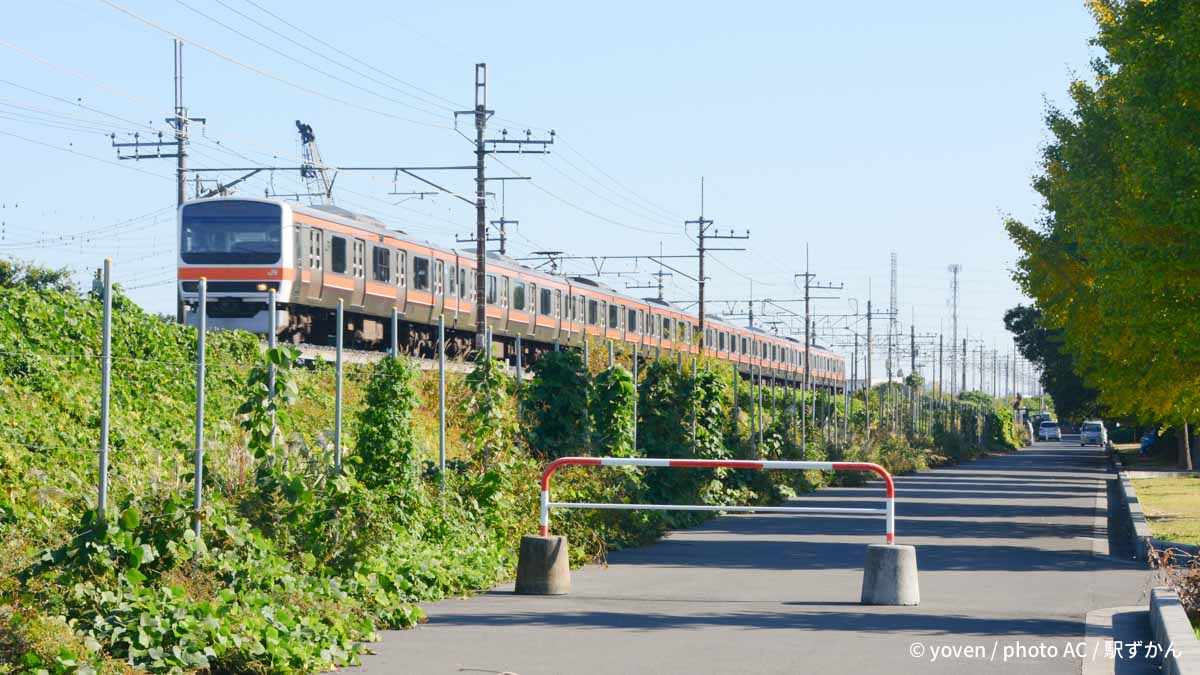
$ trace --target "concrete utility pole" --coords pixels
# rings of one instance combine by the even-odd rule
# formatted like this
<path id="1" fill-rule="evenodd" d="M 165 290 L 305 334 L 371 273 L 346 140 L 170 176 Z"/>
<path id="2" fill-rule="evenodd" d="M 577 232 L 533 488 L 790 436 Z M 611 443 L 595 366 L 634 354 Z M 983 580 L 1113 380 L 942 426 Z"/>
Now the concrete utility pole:
<path id="1" fill-rule="evenodd" d="M 967 340 L 964 336 L 962 343 L 962 387 L 960 391 L 960 396 L 967 391 Z"/>
<path id="2" fill-rule="evenodd" d="M 957 361 L 955 353 L 955 348 L 958 342 L 958 303 L 959 285 L 958 276 L 962 266 L 958 264 L 952 264 L 948 268 L 952 275 L 951 284 L 952 319 L 951 348 L 951 374 L 950 379 L 952 390 L 957 382 Z"/>
<path id="3" fill-rule="evenodd" d="M 870 438 L 870 402 L 869 398 L 871 378 L 872 333 L 872 301 L 869 299 L 867 303 L 867 326 L 865 360 L 865 386 L 864 401 L 866 412 L 866 422 L 865 439 L 869 444 Z"/>
<path id="4" fill-rule="evenodd" d="M 944 391 L 943 387 L 944 361 L 943 362 L 944 350 L 944 341 L 943 336 L 939 333 L 938 366 L 938 399 L 942 400 Z"/>
<path id="5" fill-rule="evenodd" d="M 806 395 L 810 388 L 811 377 L 810 373 L 811 349 L 811 317 L 810 302 L 814 299 L 833 299 L 833 296 L 823 296 L 816 298 L 810 294 L 812 290 L 839 290 L 843 289 L 843 284 L 822 283 L 814 283 L 815 274 L 811 272 L 809 265 L 809 253 L 808 246 L 806 243 L 805 266 L 805 273 L 794 275 L 794 277 L 804 277 L 804 319 L 805 323 L 803 377 L 801 402 L 802 410 L 807 410 Z M 806 434 L 801 433 L 802 457 L 807 457 L 806 450 Z M 868 315 L 870 310 L 868 302 Z"/>
<path id="6" fill-rule="evenodd" d="M 188 141 L 188 130 L 189 122 L 206 123 L 206 118 L 189 118 L 183 99 L 183 77 L 182 54 L 183 43 L 179 40 L 173 40 L 174 73 L 174 115 L 165 120 L 174 130 L 174 140 L 164 140 L 160 131 L 156 140 L 144 141 L 135 133 L 133 142 L 117 142 L 115 133 L 111 135 L 112 147 L 117 149 L 118 160 L 165 159 L 173 158 L 177 160 L 177 172 L 176 191 L 177 205 L 182 205 L 186 200 L 187 175 L 186 148 Z M 181 293 L 177 288 L 177 322 L 182 323 L 184 319 L 184 309 Z M 174 146 L 174 153 L 163 153 L 161 148 Z M 130 148 L 133 154 L 122 154 L 122 148 Z M 142 149 L 153 149 L 153 152 L 142 153 Z"/>
<path id="7" fill-rule="evenodd" d="M 705 267 L 705 253 L 709 251 L 744 251 L 744 248 L 709 248 L 705 246 L 706 239 L 743 240 L 748 239 L 750 235 L 748 230 L 742 235 L 735 235 L 731 229 L 728 234 L 723 235 L 716 229 L 710 234 L 707 229 L 715 222 L 704 217 L 704 178 L 701 176 L 700 189 L 700 215 L 698 219 L 685 221 L 685 225 L 695 225 L 697 230 L 698 274 L 697 280 L 699 295 L 698 304 L 699 330 L 699 346 L 702 351 L 705 347 L 705 288 L 706 284 Z M 753 301 L 751 298 L 751 313 Z"/>
<path id="8" fill-rule="evenodd" d="M 476 279 L 475 338 L 477 347 L 483 348 L 487 324 L 486 318 L 487 244 L 488 238 L 486 212 L 486 157 L 490 154 L 549 154 L 549 145 L 553 144 L 555 132 L 551 129 L 548 139 L 533 139 L 530 131 L 525 131 L 525 138 L 509 139 L 507 130 L 502 130 L 500 138 L 486 139 L 485 134 L 488 120 L 494 115 L 494 110 L 487 109 L 487 63 L 477 63 L 475 67 L 474 106 L 472 110 L 455 112 L 455 117 L 465 115 L 473 117 L 475 129 L 476 181 L 476 193 L 475 197 L 476 219 L 475 243 L 476 247 Z"/>

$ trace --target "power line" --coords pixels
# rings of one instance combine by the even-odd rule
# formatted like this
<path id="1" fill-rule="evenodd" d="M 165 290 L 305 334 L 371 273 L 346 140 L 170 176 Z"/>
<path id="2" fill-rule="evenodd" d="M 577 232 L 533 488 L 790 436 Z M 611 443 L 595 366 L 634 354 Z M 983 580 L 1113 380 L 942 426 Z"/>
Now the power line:
<path id="1" fill-rule="evenodd" d="M 174 177 L 140 169 L 136 167 L 122 164 L 80 152 L 71 148 L 65 148 L 29 138 L 18 134 L 0 130 L 0 134 L 18 139 L 48 148 L 84 157 L 92 160 L 138 172 L 147 175 L 168 180 L 174 180 Z"/>
<path id="2" fill-rule="evenodd" d="M 449 112 L 463 107 L 461 104 L 405 81 L 385 71 L 342 50 L 283 18 L 251 0 L 243 0 L 248 4 L 305 36 L 339 54 L 403 85 L 449 104 L 446 106 L 429 101 L 424 102 L 442 107 Z M 408 94 L 416 99 L 416 95 Z"/>
<path id="3" fill-rule="evenodd" d="M 269 45 L 202 11 L 193 7 L 182 0 L 176 0 L 177 4 L 220 26 L 226 30 L 299 65 L 348 86 L 398 105 L 402 106 L 436 117 L 440 117 L 440 113 L 430 111 L 419 106 L 384 95 L 356 84 L 337 75 L 328 72 L 303 61 Z M 434 127 L 443 126 L 415 120 L 408 120 L 414 123 Z M 251 21 L 259 23 L 253 19 L 246 17 L 236 10 L 232 10 Z M 271 32 L 275 33 L 274 29 L 266 28 Z"/>
<path id="4" fill-rule="evenodd" d="M 360 105 L 292 81 L 255 66 L 243 62 L 215 49 L 199 43 L 148 19 L 110 0 L 99 0 L 104 4 L 158 31 L 199 48 L 221 59 L 269 79 L 274 80 L 303 92 L 352 108 L 389 118 L 429 127 L 451 129 L 445 125 L 438 125 L 393 114 L 367 106 Z"/>

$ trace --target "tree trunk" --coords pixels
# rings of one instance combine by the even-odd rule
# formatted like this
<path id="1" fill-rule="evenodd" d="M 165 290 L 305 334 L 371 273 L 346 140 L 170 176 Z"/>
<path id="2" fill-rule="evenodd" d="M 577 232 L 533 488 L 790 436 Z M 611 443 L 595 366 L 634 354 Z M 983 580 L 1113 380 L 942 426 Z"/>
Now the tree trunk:
<path id="1" fill-rule="evenodd" d="M 1191 456 L 1189 434 L 1189 425 L 1185 422 L 1177 431 L 1178 461 L 1180 468 L 1191 471 L 1193 467 Z"/>

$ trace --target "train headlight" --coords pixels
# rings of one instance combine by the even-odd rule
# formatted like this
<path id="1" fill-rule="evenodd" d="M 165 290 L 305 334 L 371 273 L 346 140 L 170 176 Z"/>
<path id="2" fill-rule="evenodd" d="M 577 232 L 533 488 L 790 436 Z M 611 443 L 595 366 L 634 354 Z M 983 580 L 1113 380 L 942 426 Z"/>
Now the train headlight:
<path id="1" fill-rule="evenodd" d="M 268 284 L 266 283 L 260 283 L 256 285 L 256 290 L 260 292 L 266 292 L 268 289 Z"/>

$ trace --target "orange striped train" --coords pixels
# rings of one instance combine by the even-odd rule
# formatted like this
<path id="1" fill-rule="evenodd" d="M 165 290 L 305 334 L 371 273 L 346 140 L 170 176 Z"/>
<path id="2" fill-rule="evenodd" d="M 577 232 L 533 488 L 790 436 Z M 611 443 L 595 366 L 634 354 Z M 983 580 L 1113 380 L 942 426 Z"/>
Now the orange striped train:
<path id="1" fill-rule="evenodd" d="M 268 290 L 277 291 L 277 323 L 280 339 L 321 344 L 333 343 L 337 300 L 344 300 L 347 344 L 364 348 L 378 348 L 391 343 L 390 322 L 393 307 L 400 312 L 398 341 L 405 351 L 427 357 L 433 355 L 438 315 L 445 316 L 449 354 L 460 354 L 468 349 L 475 329 L 475 254 L 436 246 L 388 228 L 375 219 L 331 206 L 310 207 L 283 200 L 238 197 L 195 200 L 181 206 L 179 214 L 180 243 L 178 278 L 189 321 L 194 323 L 199 278 L 207 278 L 208 322 L 211 327 L 244 329 L 264 335 L 268 329 Z M 520 335 L 528 358 L 556 343 L 580 345 L 586 335 L 640 346 L 644 355 L 659 349 L 699 354 L 697 316 L 664 302 L 627 296 L 591 279 L 556 275 L 534 270 L 508 258 L 492 254 L 488 257 L 485 293 L 487 321 L 507 357 L 513 355 L 515 337 Z M 783 380 L 798 380 L 802 372 L 804 346 L 794 339 L 734 326 L 718 317 L 706 316 L 705 354 L 736 364 L 745 373 L 756 367 Z M 839 392 L 845 385 L 844 358 L 819 347 L 813 347 L 811 377 L 816 386 Z"/>

